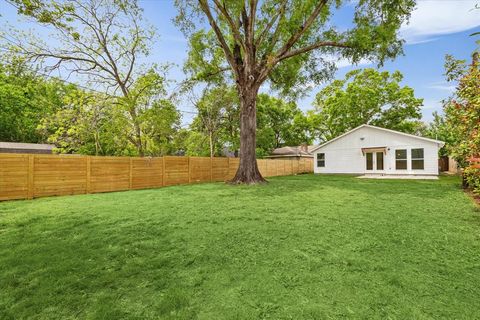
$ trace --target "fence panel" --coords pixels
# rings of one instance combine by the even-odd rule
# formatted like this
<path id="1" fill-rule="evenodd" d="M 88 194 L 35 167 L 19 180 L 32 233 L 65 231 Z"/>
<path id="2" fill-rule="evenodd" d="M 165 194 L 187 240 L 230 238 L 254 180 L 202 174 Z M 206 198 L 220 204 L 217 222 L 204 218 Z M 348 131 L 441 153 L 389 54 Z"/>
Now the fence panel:
<path id="1" fill-rule="evenodd" d="M 33 197 L 38 197 L 60 195 L 83 194 L 87 192 L 86 175 L 87 177 L 87 168 L 86 157 L 76 156 L 61 156 L 53 157 L 46 155 L 34 155 L 34 180 Z"/>
<path id="2" fill-rule="evenodd" d="M 90 167 L 90 192 L 94 193 L 99 192 L 104 192 L 128 190 L 130 186 L 130 158 L 124 157 L 92 157 Z"/>
<path id="3" fill-rule="evenodd" d="M 0 200 L 19 199 L 23 199 L 28 198 L 29 170 L 29 155 L 7 154 L 0 154 Z"/>
<path id="4" fill-rule="evenodd" d="M 166 186 L 172 185 L 185 184 L 189 183 L 189 157 L 164 156 L 165 165 L 164 163 L 165 169 L 165 175 L 164 177 Z"/>
<path id="5" fill-rule="evenodd" d="M 190 177 L 190 181 L 191 183 L 212 181 L 212 165 L 211 158 L 207 157 L 190 157 L 189 163 Z"/>
<path id="6" fill-rule="evenodd" d="M 176 157 L 170 156 L 159 158 L 119 157 L 102 157 L 58 155 L 0 154 L 0 200 L 22 199 L 46 196 L 91 193 L 151 188 L 172 185 L 212 181 L 223 181 L 231 179 L 235 176 L 239 163 L 239 158 Z M 257 162 L 261 174 L 266 177 L 292 174 L 313 171 L 312 159 L 292 160 L 282 160 L 260 159 Z"/>
<path id="7" fill-rule="evenodd" d="M 160 187 L 163 186 L 163 158 L 131 158 L 131 189 L 140 189 Z"/>
<path id="8" fill-rule="evenodd" d="M 285 160 L 285 170 L 284 174 L 287 175 L 292 175 L 293 173 L 293 161 L 296 161 L 294 160 Z"/>
<path id="9" fill-rule="evenodd" d="M 212 181 L 226 181 L 229 173 L 229 158 L 212 158 Z"/>
<path id="10" fill-rule="evenodd" d="M 269 177 L 276 176 L 277 172 L 276 161 L 278 160 L 272 160 L 268 159 L 267 162 L 266 178 L 267 177 Z"/>
<path id="11" fill-rule="evenodd" d="M 228 158 L 229 162 L 229 171 L 227 176 L 227 180 L 230 180 L 234 178 L 239 166 L 239 158 Z"/>
<path id="12" fill-rule="evenodd" d="M 257 165 L 260 172 L 262 176 L 266 177 L 267 175 L 267 162 L 270 160 L 266 159 L 258 159 L 257 161 Z"/>

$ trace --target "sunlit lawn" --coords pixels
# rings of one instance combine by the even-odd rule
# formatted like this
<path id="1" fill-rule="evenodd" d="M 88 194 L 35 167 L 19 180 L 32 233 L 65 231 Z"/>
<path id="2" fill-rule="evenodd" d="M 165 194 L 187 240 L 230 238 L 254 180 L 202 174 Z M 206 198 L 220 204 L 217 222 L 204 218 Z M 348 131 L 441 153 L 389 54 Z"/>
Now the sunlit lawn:
<path id="1" fill-rule="evenodd" d="M 480 214 L 471 201 L 460 189 L 458 178 L 443 178 L 439 181 L 363 180 L 351 177 L 305 175 L 273 178 L 268 185 L 249 187 L 230 186 L 221 183 L 170 187 L 162 189 L 62 197 L 0 203 L 0 319 L 299 319 L 360 318 L 399 319 L 480 318 Z"/>

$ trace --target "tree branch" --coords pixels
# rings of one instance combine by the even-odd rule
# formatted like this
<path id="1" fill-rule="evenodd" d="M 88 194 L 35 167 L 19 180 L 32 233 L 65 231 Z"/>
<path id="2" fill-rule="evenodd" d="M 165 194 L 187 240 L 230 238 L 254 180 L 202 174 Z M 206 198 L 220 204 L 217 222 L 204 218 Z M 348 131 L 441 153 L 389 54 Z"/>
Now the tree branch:
<path id="1" fill-rule="evenodd" d="M 213 29 L 222 48 L 226 56 L 227 60 L 236 74 L 237 72 L 237 66 L 233 57 L 233 53 L 227 44 L 223 35 L 215 20 L 212 15 L 210 8 L 206 0 L 198 0 L 202 11 L 204 12 L 208 19 L 209 23 Z"/>
<path id="2" fill-rule="evenodd" d="M 278 57 L 276 63 L 294 56 L 309 52 L 310 51 L 323 47 L 330 47 L 347 48 L 351 48 L 351 46 L 345 43 L 334 42 L 330 41 L 325 41 L 327 42 L 317 42 L 317 43 L 287 52 L 283 55 L 280 57 Z"/>
<path id="3" fill-rule="evenodd" d="M 224 16 L 232 31 L 232 33 L 237 44 L 241 46 L 244 51 L 245 51 L 245 47 L 244 42 L 242 39 L 239 28 L 235 23 L 230 15 L 227 10 L 224 1 L 223 5 L 217 0 L 213 0 L 214 3 L 217 8 L 222 14 Z"/>
<path id="4" fill-rule="evenodd" d="M 311 26 L 313 24 L 320 13 L 322 9 L 328 1 L 329 0 L 321 0 L 317 5 L 310 16 L 308 18 L 305 23 L 301 26 L 297 32 L 293 34 L 281 49 L 274 55 L 276 59 L 277 58 L 283 56 L 286 52 L 292 48 L 293 46 L 300 38 Z"/>
<path id="5" fill-rule="evenodd" d="M 276 14 L 272 18 L 267 24 L 258 37 L 255 42 L 255 46 L 258 46 L 264 39 L 268 32 L 273 26 L 279 17 L 280 17 L 284 14 L 286 6 L 288 0 L 284 0 L 280 5 L 280 7 Z M 274 33 L 274 35 L 276 34 L 278 29 L 276 29 Z"/>

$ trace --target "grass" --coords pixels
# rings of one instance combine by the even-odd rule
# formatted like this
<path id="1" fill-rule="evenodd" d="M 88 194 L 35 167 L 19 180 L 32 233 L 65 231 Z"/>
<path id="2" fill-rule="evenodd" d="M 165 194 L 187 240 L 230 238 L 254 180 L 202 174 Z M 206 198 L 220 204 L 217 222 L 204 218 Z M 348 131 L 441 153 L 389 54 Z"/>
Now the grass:
<path id="1" fill-rule="evenodd" d="M 303 175 L 273 178 L 268 185 L 248 187 L 213 184 L 169 187 L 161 189 L 62 197 L 0 203 L 0 319 L 313 319 L 342 318 L 397 319 L 480 318 L 480 215 L 473 203 L 460 189 L 457 178 L 443 178 L 438 181 L 362 180 L 351 177 Z"/>

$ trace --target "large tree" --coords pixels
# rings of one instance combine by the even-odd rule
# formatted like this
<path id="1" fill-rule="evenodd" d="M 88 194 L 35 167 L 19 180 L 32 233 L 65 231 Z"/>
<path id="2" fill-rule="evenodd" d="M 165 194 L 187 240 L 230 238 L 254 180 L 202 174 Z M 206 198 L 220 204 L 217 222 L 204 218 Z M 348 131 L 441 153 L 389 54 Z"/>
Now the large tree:
<path id="1" fill-rule="evenodd" d="M 19 13 L 48 28 L 52 33 L 46 43 L 40 36 L 30 37 L 24 33 L 11 30 L 2 36 L 0 43 L 8 49 L 20 54 L 31 62 L 41 65 L 48 72 L 56 69 L 60 69 L 76 76 L 76 81 L 81 81 L 101 92 L 120 97 L 117 102 L 122 104 L 129 117 L 127 125 L 131 127 L 129 139 L 136 149 L 139 155 L 144 155 L 146 142 L 142 131 L 137 101 L 142 99 L 143 92 L 158 86 L 158 82 L 153 81 L 138 83 L 138 78 L 151 68 L 141 64 L 142 57 L 148 54 L 155 32 L 142 19 L 142 10 L 135 0 L 112 1 L 106 0 L 6 0 L 17 8 Z M 139 90 L 131 90 L 134 86 L 138 87 L 147 84 L 153 87 Z"/>
<path id="2" fill-rule="evenodd" d="M 176 19 L 183 31 L 189 36 L 198 38 L 197 44 L 215 37 L 214 46 L 221 49 L 222 56 L 216 51 L 209 50 L 212 54 L 198 55 L 200 62 L 194 64 L 197 69 L 208 69 L 199 73 L 204 76 L 217 74 L 227 69 L 235 83 L 240 101 L 240 164 L 233 183 L 256 183 L 264 181 L 258 169 L 255 156 L 256 136 L 256 103 L 259 90 L 262 84 L 269 80 L 271 88 L 289 92 L 310 81 L 318 83 L 330 75 L 333 65 L 332 56 L 347 58 L 354 62 L 364 58 L 379 61 L 397 56 L 402 51 L 402 42 L 398 37 L 398 29 L 408 18 L 415 5 L 415 0 L 380 1 L 376 0 L 360 0 L 355 5 L 352 16 L 352 21 L 346 21 L 341 27 L 337 26 L 337 21 L 331 17 L 344 6 L 346 11 L 352 9 L 350 1 L 308 0 L 238 0 L 234 1 L 220 0 L 175 0 L 180 13 Z M 195 30 L 195 25 L 201 25 L 204 18 L 210 26 L 210 31 Z M 208 43 L 199 48 L 206 50 Z"/>
<path id="3" fill-rule="evenodd" d="M 314 100 L 314 110 L 310 114 L 317 130 L 319 140 L 324 141 L 329 140 L 362 124 L 370 124 L 390 129 L 411 133 L 415 133 L 421 116 L 420 109 L 423 103 L 423 99 L 416 98 L 413 89 L 407 86 L 401 86 L 402 74 L 398 71 L 391 73 L 368 68 L 368 69 L 350 71 L 344 79 L 334 81 L 319 92 Z"/>

